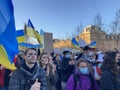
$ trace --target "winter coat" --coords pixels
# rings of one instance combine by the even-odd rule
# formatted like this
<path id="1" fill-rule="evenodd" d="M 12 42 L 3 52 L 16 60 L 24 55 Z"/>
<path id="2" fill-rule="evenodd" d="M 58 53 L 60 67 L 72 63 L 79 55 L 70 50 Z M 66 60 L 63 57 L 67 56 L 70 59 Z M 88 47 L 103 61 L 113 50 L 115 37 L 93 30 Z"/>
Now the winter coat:
<path id="1" fill-rule="evenodd" d="M 76 84 L 75 90 L 99 90 L 99 88 L 95 80 L 94 79 L 95 78 L 91 78 L 94 80 L 91 82 L 90 78 L 90 74 L 82 74 L 78 71 L 74 73 L 79 75 L 79 79 L 77 83 Z M 66 84 L 66 90 L 74 90 L 74 85 L 75 87 L 74 82 L 74 78 L 73 73 L 68 80 Z M 93 89 L 92 87 L 93 84 Z"/>
<path id="2" fill-rule="evenodd" d="M 75 67 L 74 65 L 69 65 L 69 63 L 70 59 L 67 59 L 63 57 L 63 59 L 61 63 L 61 79 L 63 82 L 67 82 L 67 81 L 70 76 L 74 71 Z"/>
<path id="3" fill-rule="evenodd" d="M 120 90 L 120 74 L 117 76 L 114 74 L 109 70 L 105 70 L 102 74 L 102 76 L 100 82 L 100 90 Z"/>
<path id="4" fill-rule="evenodd" d="M 50 70 L 49 74 L 46 78 L 47 84 L 47 90 L 56 90 L 56 84 L 57 80 L 56 73 L 54 74 L 52 74 L 52 66 L 50 64 Z"/>
<path id="5" fill-rule="evenodd" d="M 25 61 L 20 68 L 19 68 L 15 71 L 14 72 L 10 79 L 9 86 L 9 90 L 30 90 L 31 87 L 34 83 L 37 77 L 38 79 L 38 80 L 41 84 L 41 89 L 39 90 L 47 90 L 46 87 L 47 89 L 46 78 L 46 74 L 44 70 L 40 68 L 38 64 L 36 63 L 32 69 L 29 69 L 25 63 Z"/>

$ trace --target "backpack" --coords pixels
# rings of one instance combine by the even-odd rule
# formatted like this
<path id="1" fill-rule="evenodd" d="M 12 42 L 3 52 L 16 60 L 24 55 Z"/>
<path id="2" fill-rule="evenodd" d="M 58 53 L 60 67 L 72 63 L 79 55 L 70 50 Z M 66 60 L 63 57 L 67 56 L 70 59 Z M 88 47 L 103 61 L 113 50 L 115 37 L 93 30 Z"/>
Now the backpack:
<path id="1" fill-rule="evenodd" d="M 80 76 L 79 75 L 74 73 L 73 75 L 74 79 L 74 90 L 76 90 L 76 85 L 79 80 Z"/>

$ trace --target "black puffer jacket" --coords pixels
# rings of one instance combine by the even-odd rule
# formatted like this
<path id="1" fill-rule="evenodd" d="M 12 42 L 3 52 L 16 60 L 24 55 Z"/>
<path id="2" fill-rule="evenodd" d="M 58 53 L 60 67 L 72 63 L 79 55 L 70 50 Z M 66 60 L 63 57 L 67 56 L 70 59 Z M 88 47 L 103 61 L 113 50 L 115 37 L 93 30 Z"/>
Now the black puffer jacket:
<path id="1" fill-rule="evenodd" d="M 41 89 L 39 90 L 47 90 L 46 87 L 47 89 L 46 79 L 46 75 L 44 70 L 40 68 L 38 64 L 36 63 L 33 68 L 29 69 L 25 63 L 25 61 L 20 68 L 19 68 L 15 71 L 14 72 L 10 79 L 9 86 L 9 90 L 30 90 L 31 87 L 34 83 L 37 77 L 38 79 L 38 80 L 41 84 Z"/>

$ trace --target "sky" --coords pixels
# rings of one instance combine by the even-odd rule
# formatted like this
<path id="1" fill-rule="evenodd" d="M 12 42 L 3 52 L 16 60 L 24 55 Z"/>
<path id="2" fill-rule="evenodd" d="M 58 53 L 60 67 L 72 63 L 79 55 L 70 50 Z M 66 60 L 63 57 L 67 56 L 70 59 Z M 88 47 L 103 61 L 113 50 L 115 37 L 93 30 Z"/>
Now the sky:
<path id="1" fill-rule="evenodd" d="M 75 30 L 82 22 L 83 28 L 84 28 L 92 24 L 93 20 L 93 19 L 98 13 L 100 14 L 102 18 L 104 23 L 109 26 L 110 23 L 114 20 L 116 11 L 119 9 L 120 9 L 120 0 L 12 0 L 13 2 L 14 8 L 14 12 L 16 28 L 17 30 L 22 29 L 24 28 L 24 24 L 27 23 L 27 22 L 29 18 L 32 22 L 36 30 L 39 31 L 42 29 L 46 32 L 54 33 L 53 34 L 53 38 L 55 38 L 64 39 L 72 34 L 72 32 L 75 32 Z"/>

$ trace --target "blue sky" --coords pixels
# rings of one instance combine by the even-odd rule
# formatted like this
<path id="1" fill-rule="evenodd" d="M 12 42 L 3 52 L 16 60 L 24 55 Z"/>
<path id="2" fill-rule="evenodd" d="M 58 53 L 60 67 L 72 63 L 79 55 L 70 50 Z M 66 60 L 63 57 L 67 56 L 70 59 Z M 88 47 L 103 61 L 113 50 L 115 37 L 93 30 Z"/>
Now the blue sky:
<path id="1" fill-rule="evenodd" d="M 53 37 L 62 39 L 66 37 L 66 34 L 71 35 L 72 32 L 75 32 L 75 30 L 80 23 L 80 21 L 83 25 L 83 27 L 85 27 L 91 24 L 96 14 L 100 13 L 105 24 L 108 25 L 110 24 L 113 19 L 114 21 L 115 14 L 118 9 L 120 9 L 120 0 L 12 0 L 13 2 L 14 7 L 14 11 L 16 27 L 18 29 L 22 29 L 24 26 L 24 22 L 25 24 L 28 20 L 30 18 L 33 24 L 37 31 L 38 30 L 42 29 L 46 32 L 50 32 L 53 33 Z"/>

